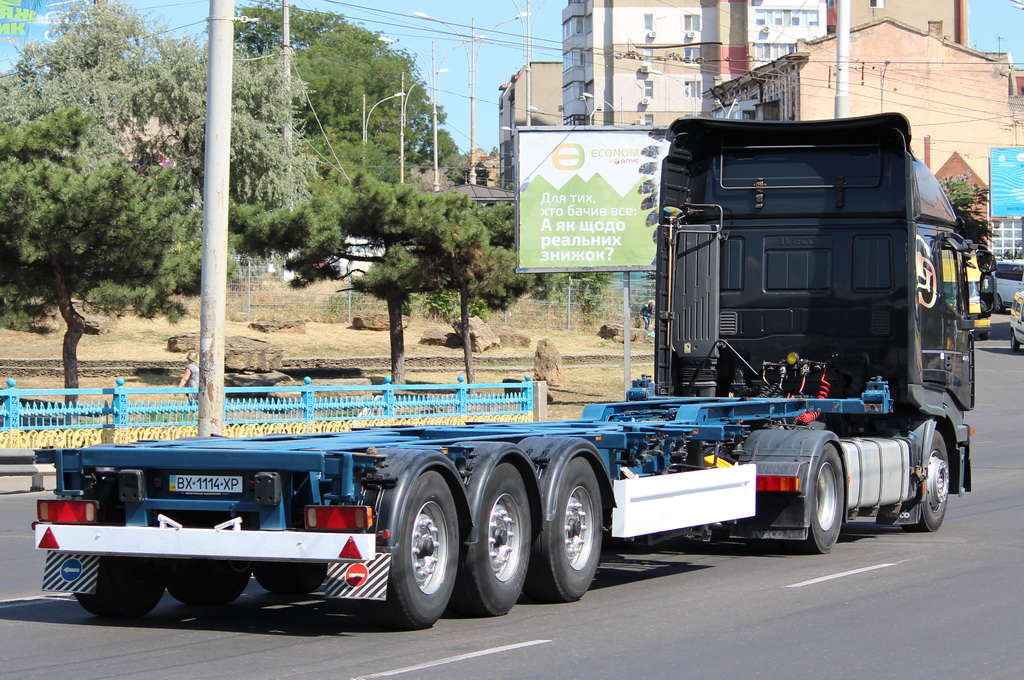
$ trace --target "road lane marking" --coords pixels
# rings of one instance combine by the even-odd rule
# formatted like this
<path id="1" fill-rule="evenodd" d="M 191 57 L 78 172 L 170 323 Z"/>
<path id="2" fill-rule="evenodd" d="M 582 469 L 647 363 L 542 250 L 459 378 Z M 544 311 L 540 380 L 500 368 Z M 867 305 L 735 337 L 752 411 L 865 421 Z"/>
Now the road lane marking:
<path id="1" fill-rule="evenodd" d="M 534 640 L 525 642 L 478 651 L 444 658 L 416 665 L 357 677 L 351 680 L 369 680 L 375 678 L 381 678 L 393 676 L 456 662 L 542 644 L 550 643 L 552 640 Z"/>
<path id="2" fill-rule="evenodd" d="M 784 586 L 788 588 L 795 588 L 802 587 L 840 578 L 889 567 L 896 566 L 896 563 L 883 563 L 875 565 L 834 574 Z"/>

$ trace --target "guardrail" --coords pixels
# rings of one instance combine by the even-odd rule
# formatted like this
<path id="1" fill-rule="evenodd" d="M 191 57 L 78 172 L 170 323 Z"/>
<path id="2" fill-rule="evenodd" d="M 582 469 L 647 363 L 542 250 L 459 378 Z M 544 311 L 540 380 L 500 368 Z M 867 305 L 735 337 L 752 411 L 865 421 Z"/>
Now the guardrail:
<path id="1" fill-rule="evenodd" d="M 43 479 L 44 475 L 51 476 L 55 474 L 52 466 L 40 466 L 36 464 L 34 449 L 0 449 L 0 477 L 7 476 L 28 476 L 32 477 L 30 491 L 41 491 L 45 489 Z"/>
<path id="2" fill-rule="evenodd" d="M 524 422 L 536 419 L 545 410 L 535 404 L 546 404 L 545 383 L 534 383 L 528 375 L 523 382 L 472 384 L 463 382 L 444 385 L 393 385 L 388 378 L 383 385 L 315 385 L 308 376 L 300 386 L 250 387 L 226 387 L 223 421 L 225 436 L 249 436 L 347 431 L 357 426 L 452 425 L 471 421 Z M 17 390 L 15 379 L 7 379 L 7 389 L 0 389 L 0 448 L 78 447 L 101 443 L 125 443 L 141 439 L 176 438 L 198 434 L 198 412 L 194 388 L 125 388 L 123 379 L 116 379 L 117 387 L 94 389 Z"/>

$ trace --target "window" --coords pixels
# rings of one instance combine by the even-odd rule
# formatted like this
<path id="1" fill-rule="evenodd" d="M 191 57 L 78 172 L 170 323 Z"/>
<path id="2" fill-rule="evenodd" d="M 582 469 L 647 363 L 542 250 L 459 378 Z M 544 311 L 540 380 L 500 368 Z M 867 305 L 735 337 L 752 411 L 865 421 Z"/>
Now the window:
<path id="1" fill-rule="evenodd" d="M 654 125 L 654 114 L 644 114 L 642 117 L 643 125 Z"/>
<path id="2" fill-rule="evenodd" d="M 697 14 L 686 14 L 684 17 L 684 30 L 698 32 L 701 30 L 701 17 Z"/>
<path id="3" fill-rule="evenodd" d="M 684 97 L 691 99 L 698 99 L 701 95 L 700 83 L 697 81 L 687 81 L 683 83 L 684 87 Z"/>
<path id="4" fill-rule="evenodd" d="M 700 47 L 687 47 L 689 48 L 684 48 L 683 53 L 685 60 L 690 61 L 695 61 L 699 59 L 701 55 Z"/>
<path id="5" fill-rule="evenodd" d="M 654 18 L 653 14 L 644 14 L 644 29 L 649 31 L 654 29 Z"/>
<path id="6" fill-rule="evenodd" d="M 796 49 L 796 44 L 779 44 L 755 43 L 755 59 L 758 61 L 772 61 L 795 51 Z"/>
<path id="7" fill-rule="evenodd" d="M 654 82 L 652 81 L 648 80 L 643 83 L 644 98 L 652 98 L 654 95 Z"/>
<path id="8" fill-rule="evenodd" d="M 869 0 L 869 7 L 873 9 L 883 9 L 886 5 L 885 0 Z"/>

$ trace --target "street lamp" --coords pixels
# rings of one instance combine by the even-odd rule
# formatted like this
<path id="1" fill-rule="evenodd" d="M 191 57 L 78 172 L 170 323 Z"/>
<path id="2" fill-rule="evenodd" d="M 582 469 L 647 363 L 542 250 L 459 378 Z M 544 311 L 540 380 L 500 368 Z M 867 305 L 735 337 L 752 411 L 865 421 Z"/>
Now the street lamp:
<path id="1" fill-rule="evenodd" d="M 431 90 L 433 145 L 433 191 L 436 193 L 440 191 L 437 141 L 438 133 L 437 110 L 437 76 L 441 73 L 448 72 L 447 68 L 434 70 L 435 57 L 433 40 L 431 43 L 431 67 L 427 77 L 430 83 Z M 404 183 L 404 131 L 406 103 L 408 102 L 408 95 L 403 99 L 402 132 L 400 143 L 402 160 L 400 174 L 400 183 Z M 402 42 L 402 47 L 406 48 L 418 57 L 426 66 L 426 60 L 417 51 Z M 379 40 L 389 44 L 397 44 L 398 41 L 380 35 Z M 408 93 L 420 81 L 416 81 L 409 89 Z"/>
<path id="2" fill-rule="evenodd" d="M 590 124 L 593 125 L 593 118 L 597 111 L 596 106 L 596 101 L 601 101 L 613 111 L 613 125 L 614 123 L 614 115 L 616 111 L 616 108 L 603 98 L 598 100 L 592 93 L 585 92 L 580 95 L 580 100 L 586 104 L 586 100 L 592 100 L 595 102 L 592 109 L 589 114 Z"/>
<path id="3" fill-rule="evenodd" d="M 378 101 L 370 107 L 369 111 L 366 110 L 366 97 L 364 93 L 363 98 L 363 103 L 362 107 L 363 111 L 362 120 L 362 143 L 366 144 L 368 140 L 368 136 L 367 131 L 369 118 L 375 108 L 380 104 L 394 98 L 404 96 L 405 92 L 398 92 Z"/>
<path id="4" fill-rule="evenodd" d="M 475 35 L 475 17 L 471 17 L 470 33 L 468 37 L 460 33 L 450 24 L 442 20 L 434 18 L 423 12 L 413 12 L 413 16 L 441 24 L 461 40 L 461 44 L 466 53 L 468 72 L 468 84 L 470 92 L 470 145 L 469 160 L 470 172 L 472 173 L 475 166 L 475 152 L 476 148 L 475 137 L 476 72 L 479 59 L 479 52 L 482 41 L 486 39 L 487 35 Z M 521 13 L 516 16 L 497 23 L 488 30 L 492 30 L 506 23 L 525 17 L 527 13 Z"/>

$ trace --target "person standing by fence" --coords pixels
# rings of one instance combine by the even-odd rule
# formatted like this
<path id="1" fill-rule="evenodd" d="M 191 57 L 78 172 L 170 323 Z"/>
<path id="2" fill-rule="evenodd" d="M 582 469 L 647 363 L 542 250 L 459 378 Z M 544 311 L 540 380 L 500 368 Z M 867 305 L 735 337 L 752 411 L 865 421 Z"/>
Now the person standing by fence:
<path id="1" fill-rule="evenodd" d="M 653 317 L 655 301 L 650 299 L 641 309 L 640 314 L 644 324 L 644 331 L 649 330 L 652 317 Z"/>
<path id="2" fill-rule="evenodd" d="M 198 356 L 196 350 L 189 350 L 186 356 L 186 367 L 179 383 L 178 387 L 197 388 L 199 371 L 198 363 Z M 189 393 L 188 396 L 189 401 L 193 402 L 197 401 L 197 393 Z"/>

